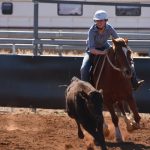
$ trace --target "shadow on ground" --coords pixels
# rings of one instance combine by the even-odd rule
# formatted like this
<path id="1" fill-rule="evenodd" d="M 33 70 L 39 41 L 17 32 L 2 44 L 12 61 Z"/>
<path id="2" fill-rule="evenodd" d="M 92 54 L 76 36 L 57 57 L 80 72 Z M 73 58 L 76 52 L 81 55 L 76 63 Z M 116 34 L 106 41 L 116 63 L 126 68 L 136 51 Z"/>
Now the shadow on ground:
<path id="1" fill-rule="evenodd" d="M 116 147 L 117 148 L 118 147 L 122 150 L 150 150 L 150 146 L 146 146 L 142 144 L 136 144 L 132 142 L 124 142 L 116 143 L 112 142 L 108 142 L 106 143 L 108 148 L 112 148 Z"/>

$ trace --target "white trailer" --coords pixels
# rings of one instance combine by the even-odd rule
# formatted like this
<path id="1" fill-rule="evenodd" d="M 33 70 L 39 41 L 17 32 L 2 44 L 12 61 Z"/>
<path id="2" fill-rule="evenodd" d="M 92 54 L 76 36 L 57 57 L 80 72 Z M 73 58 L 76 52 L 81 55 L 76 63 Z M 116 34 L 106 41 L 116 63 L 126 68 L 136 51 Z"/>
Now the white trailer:
<path id="1" fill-rule="evenodd" d="M 81 30 L 87 29 L 91 26 L 93 22 L 92 18 L 95 11 L 99 9 L 107 10 L 109 17 L 109 21 L 115 28 L 119 30 L 124 31 L 150 32 L 150 7 L 143 7 L 135 5 L 136 6 L 128 6 L 131 2 L 130 0 L 124 0 L 123 2 L 128 4 L 126 5 L 92 5 L 92 2 L 101 2 L 98 0 L 82 0 L 84 2 L 91 2 L 91 5 L 87 5 L 83 3 L 71 4 L 71 2 L 65 3 L 58 2 L 56 3 L 39 3 L 39 28 L 44 29 L 57 29 L 61 30 L 66 29 L 83 29 Z M 33 29 L 34 19 L 34 4 L 32 0 L 0 0 L 0 5 L 1 9 L 0 14 L 0 29 L 7 28 L 7 29 L 11 28 L 22 29 Z M 132 0 L 132 2 L 136 4 L 141 3 L 150 5 L 150 0 Z M 121 2 L 118 0 L 113 0 L 111 2 Z M 105 0 L 106 3 L 111 1 L 109 0 Z M 81 0 L 77 1 L 81 2 Z"/>

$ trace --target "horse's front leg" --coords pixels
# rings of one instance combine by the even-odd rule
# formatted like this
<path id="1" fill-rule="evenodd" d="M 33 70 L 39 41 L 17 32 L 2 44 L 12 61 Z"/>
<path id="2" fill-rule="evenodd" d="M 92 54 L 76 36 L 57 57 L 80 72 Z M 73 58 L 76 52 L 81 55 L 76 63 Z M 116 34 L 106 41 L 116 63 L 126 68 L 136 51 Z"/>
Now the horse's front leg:
<path id="1" fill-rule="evenodd" d="M 110 104 L 107 106 L 109 111 L 111 115 L 112 121 L 115 127 L 115 131 L 116 141 L 118 142 L 122 142 L 123 140 L 121 132 L 118 124 L 119 120 L 114 110 L 113 105 Z"/>

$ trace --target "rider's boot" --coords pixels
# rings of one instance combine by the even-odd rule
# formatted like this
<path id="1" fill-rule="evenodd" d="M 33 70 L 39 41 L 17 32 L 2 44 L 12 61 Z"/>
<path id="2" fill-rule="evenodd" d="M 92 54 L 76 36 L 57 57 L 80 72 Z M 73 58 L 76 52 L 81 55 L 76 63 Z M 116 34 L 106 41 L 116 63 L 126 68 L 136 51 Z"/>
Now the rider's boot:
<path id="1" fill-rule="evenodd" d="M 144 84 L 144 80 L 139 80 L 137 77 L 135 69 L 134 62 L 132 56 L 131 54 L 129 58 L 131 60 L 129 60 L 131 64 L 132 75 L 131 80 L 133 90 L 135 90 L 135 91 Z"/>
<path id="2" fill-rule="evenodd" d="M 134 91 L 135 89 L 135 91 L 144 84 L 144 80 L 141 80 L 137 79 L 136 73 L 134 68 L 133 67 L 133 71 L 131 79 L 132 87 Z"/>

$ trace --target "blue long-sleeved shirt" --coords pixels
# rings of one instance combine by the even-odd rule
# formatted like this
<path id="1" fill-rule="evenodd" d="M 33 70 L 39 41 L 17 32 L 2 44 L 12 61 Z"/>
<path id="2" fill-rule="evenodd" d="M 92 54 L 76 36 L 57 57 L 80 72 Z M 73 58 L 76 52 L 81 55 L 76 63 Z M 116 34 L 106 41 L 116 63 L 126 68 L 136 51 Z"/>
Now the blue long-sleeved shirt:
<path id="1" fill-rule="evenodd" d="M 92 25 L 89 30 L 88 32 L 87 47 L 88 51 L 90 49 L 99 49 L 103 50 L 104 49 L 110 47 L 110 45 L 108 41 L 108 40 L 110 37 L 117 38 L 119 37 L 117 33 L 113 27 L 109 24 L 107 22 L 104 32 L 100 33 L 99 34 L 98 29 L 96 25 L 97 24 Z"/>

